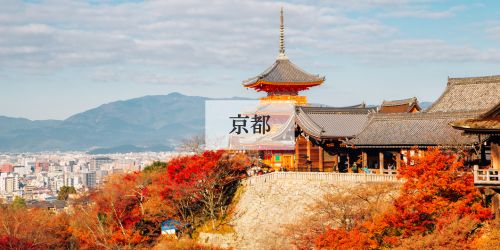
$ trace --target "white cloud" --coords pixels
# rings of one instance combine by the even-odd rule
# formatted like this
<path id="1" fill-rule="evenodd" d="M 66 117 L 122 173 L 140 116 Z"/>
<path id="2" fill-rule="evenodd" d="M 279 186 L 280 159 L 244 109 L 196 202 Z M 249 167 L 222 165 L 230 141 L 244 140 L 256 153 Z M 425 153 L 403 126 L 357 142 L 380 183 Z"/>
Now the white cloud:
<path id="1" fill-rule="evenodd" d="M 460 8 L 453 8 L 440 12 L 422 8 L 429 1 L 401 1 L 391 0 L 315 2 L 311 5 L 308 1 L 288 3 L 259 0 L 236 2 L 228 0 L 212 1 L 179 0 L 171 1 L 150 1 L 135 3 L 98 5 L 78 2 L 48 0 L 39 4 L 15 3 L 0 8 L 0 67 L 33 70 L 56 70 L 73 67 L 99 67 L 109 65 L 133 65 L 162 67 L 166 69 L 189 69 L 196 75 L 195 70 L 218 69 L 241 69 L 254 66 L 265 67 L 277 53 L 278 35 L 278 13 L 280 5 L 285 7 L 286 43 L 288 52 L 297 54 L 306 53 L 312 57 L 320 56 L 324 53 L 353 55 L 361 61 L 371 62 L 378 61 L 500 61 L 497 49 L 479 50 L 467 45 L 454 45 L 442 40 L 424 39 L 406 39 L 400 36 L 399 30 L 370 15 L 350 17 L 344 9 L 383 8 L 393 8 L 387 15 L 439 18 L 456 13 Z M 149 82 L 172 82 L 161 75 L 152 76 L 145 73 L 142 77 Z M 114 79 L 111 74 L 89 76 L 93 79 Z M 410 12 L 413 8 L 420 8 L 420 11 Z M 497 30 L 492 28 L 492 35 Z"/>
<path id="2" fill-rule="evenodd" d="M 486 28 L 486 31 L 487 33 L 491 38 L 500 40 L 500 24 L 489 24 L 489 27 Z"/>
<path id="3" fill-rule="evenodd" d="M 397 10 L 391 11 L 381 14 L 382 17 L 395 17 L 399 18 L 408 17 L 416 18 L 433 19 L 439 19 L 451 17 L 457 13 L 466 9 L 465 6 L 455 6 L 445 10 L 441 11 L 437 11 L 415 7 L 405 8 Z"/>

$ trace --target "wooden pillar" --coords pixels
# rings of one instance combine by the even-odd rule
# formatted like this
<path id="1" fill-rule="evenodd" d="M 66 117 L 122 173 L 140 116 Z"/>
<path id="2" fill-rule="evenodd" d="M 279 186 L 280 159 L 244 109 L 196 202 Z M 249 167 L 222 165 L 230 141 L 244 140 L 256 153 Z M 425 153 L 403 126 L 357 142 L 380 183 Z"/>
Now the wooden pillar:
<path id="1" fill-rule="evenodd" d="M 491 154 L 490 156 L 491 160 L 491 164 L 492 168 L 496 169 L 500 169 L 500 146 L 498 142 L 492 142 L 491 145 L 491 151 L 490 149 Z"/>
<path id="2" fill-rule="evenodd" d="M 362 167 L 365 168 L 366 168 L 368 164 L 368 160 L 367 153 L 363 151 L 362 154 Z"/>
<path id="3" fill-rule="evenodd" d="M 400 171 L 399 170 L 401 166 L 401 154 L 400 152 L 396 152 L 395 156 L 396 158 L 396 170 Z"/>
<path id="4" fill-rule="evenodd" d="M 298 171 L 298 166 L 300 159 L 300 154 L 299 147 L 300 137 L 299 135 L 296 139 L 295 146 L 295 152 L 294 167 L 295 171 Z"/>
<path id="5" fill-rule="evenodd" d="M 319 165 L 318 165 L 320 173 L 321 172 L 323 172 L 324 156 L 324 151 L 322 147 L 320 146 L 318 146 L 319 156 Z"/>
<path id="6" fill-rule="evenodd" d="M 340 167 L 339 167 L 341 163 L 341 159 L 340 154 L 337 154 L 336 158 L 337 164 L 335 169 L 335 173 L 336 172 L 340 173 Z"/>
<path id="7" fill-rule="evenodd" d="M 351 170 L 350 157 L 349 153 L 347 153 L 347 166 L 348 172 L 353 172 Z"/>
<path id="8" fill-rule="evenodd" d="M 311 142 L 307 137 L 307 161 L 306 159 L 307 167 L 308 171 L 310 171 L 311 166 L 312 168 L 311 153 Z"/>
<path id="9" fill-rule="evenodd" d="M 379 152 L 379 168 L 380 174 L 383 174 L 384 166 L 384 152 Z"/>

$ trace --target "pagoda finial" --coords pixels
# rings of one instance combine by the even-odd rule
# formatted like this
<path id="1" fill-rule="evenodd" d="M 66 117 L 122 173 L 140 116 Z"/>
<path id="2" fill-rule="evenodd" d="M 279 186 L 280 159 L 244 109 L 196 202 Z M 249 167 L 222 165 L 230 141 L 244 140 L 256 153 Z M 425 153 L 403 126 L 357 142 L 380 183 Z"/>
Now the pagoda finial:
<path id="1" fill-rule="evenodd" d="M 284 31 L 284 16 L 283 7 L 281 7 L 280 20 L 280 39 L 279 54 L 278 59 L 287 59 L 286 55 L 285 54 L 285 50 Z"/>

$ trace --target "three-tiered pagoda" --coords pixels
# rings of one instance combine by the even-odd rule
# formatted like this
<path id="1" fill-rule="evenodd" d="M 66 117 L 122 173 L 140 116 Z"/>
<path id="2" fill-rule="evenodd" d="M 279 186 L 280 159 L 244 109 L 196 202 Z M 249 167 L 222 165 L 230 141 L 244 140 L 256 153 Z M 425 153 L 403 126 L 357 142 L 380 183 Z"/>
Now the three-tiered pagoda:
<path id="1" fill-rule="evenodd" d="M 291 102 L 297 104 L 303 104 L 307 103 L 307 98 L 304 96 L 299 96 L 299 91 L 307 90 L 311 87 L 320 85 L 324 82 L 325 77 L 308 73 L 297 66 L 290 61 L 285 54 L 284 27 L 283 8 L 281 8 L 280 23 L 280 39 L 279 54 L 273 65 L 257 76 L 244 81 L 243 82 L 244 87 L 248 88 L 252 88 L 259 92 L 262 91 L 267 92 L 267 96 L 262 98 L 261 101 L 282 102 L 280 101 Z"/>

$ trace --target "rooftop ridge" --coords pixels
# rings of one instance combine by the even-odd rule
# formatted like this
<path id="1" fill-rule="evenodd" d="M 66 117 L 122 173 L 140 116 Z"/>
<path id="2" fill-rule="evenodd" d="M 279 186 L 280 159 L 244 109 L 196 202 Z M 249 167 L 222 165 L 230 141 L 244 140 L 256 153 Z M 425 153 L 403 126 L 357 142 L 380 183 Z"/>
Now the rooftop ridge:
<path id="1" fill-rule="evenodd" d="M 388 100 L 383 100 L 382 105 L 383 106 L 396 106 L 406 104 L 411 104 L 417 101 L 417 99 L 416 97 L 413 97 L 409 98 L 396 100 L 392 100 L 386 101 Z"/>
<path id="2" fill-rule="evenodd" d="M 495 82 L 499 82 L 500 84 L 500 75 L 492 75 L 488 76 L 470 77 L 465 77 L 455 78 L 449 77 L 448 80 L 448 85 L 456 85 L 475 84 L 488 83 Z"/>
<path id="3" fill-rule="evenodd" d="M 493 76 L 468 77 L 464 78 L 448 78 L 448 81 L 444 91 L 437 100 L 435 100 L 429 108 L 424 112 L 428 113 L 439 112 L 453 112 L 461 110 L 465 111 L 469 110 L 474 111 L 489 109 L 494 102 L 496 103 L 500 95 L 498 91 L 500 88 L 500 75 Z"/>
<path id="4" fill-rule="evenodd" d="M 363 130 L 353 139 L 348 140 L 345 144 L 362 148 L 363 147 L 372 147 L 376 146 L 389 147 L 407 147 L 431 145 L 441 146 L 458 145 L 468 145 L 474 142 L 475 139 L 461 134 L 451 127 L 449 123 L 456 120 L 465 119 L 469 119 L 477 116 L 479 112 L 439 112 L 435 113 L 378 113 L 369 115 L 369 119 Z M 381 134 L 380 131 L 387 131 Z"/>
<path id="5" fill-rule="evenodd" d="M 322 114 L 327 113 L 348 114 L 365 114 L 372 113 L 376 112 L 377 107 L 325 107 L 303 106 L 298 106 L 306 113 L 315 113 Z"/>
<path id="6" fill-rule="evenodd" d="M 469 112 L 438 112 L 428 113 L 424 112 L 410 113 L 375 113 L 371 114 L 371 117 L 370 121 L 393 120 L 402 120 L 423 119 L 438 119 L 442 118 L 443 119 L 459 117 L 468 117 L 477 116 L 483 113 L 479 111 L 471 111 Z"/>

